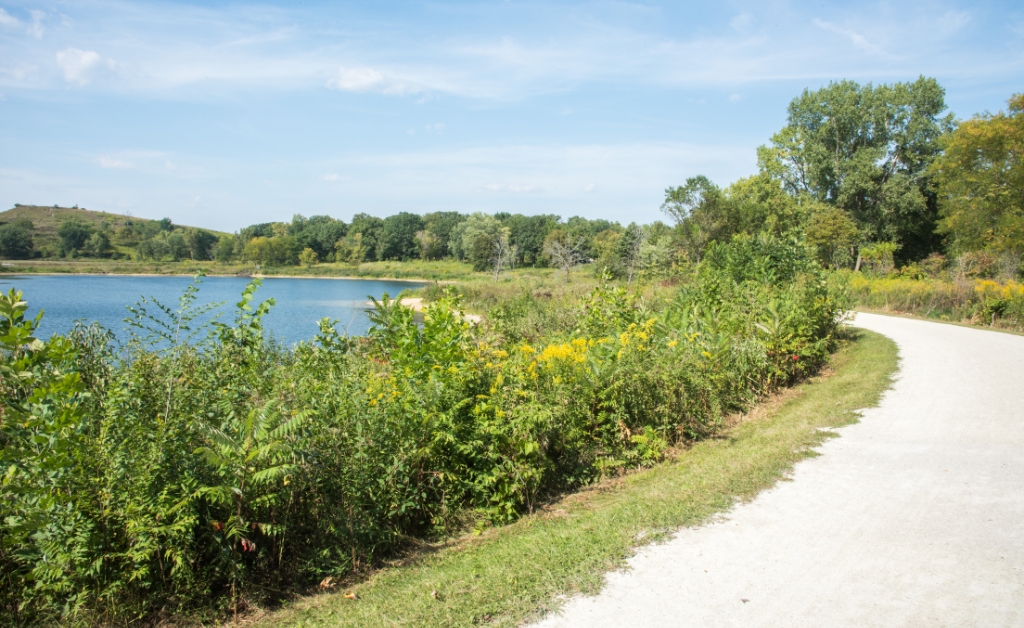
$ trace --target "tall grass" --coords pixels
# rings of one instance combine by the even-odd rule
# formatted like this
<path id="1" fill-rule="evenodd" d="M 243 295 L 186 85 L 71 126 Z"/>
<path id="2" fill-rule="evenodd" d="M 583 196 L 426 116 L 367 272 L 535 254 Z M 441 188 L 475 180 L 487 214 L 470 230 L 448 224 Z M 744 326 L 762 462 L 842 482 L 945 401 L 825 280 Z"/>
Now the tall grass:
<path id="1" fill-rule="evenodd" d="M 265 343 L 262 322 L 271 304 L 252 307 L 257 281 L 245 289 L 233 322 L 192 330 L 191 290 L 174 306 L 138 320 L 138 328 L 157 331 L 158 344 L 147 343 L 143 333 L 120 346 L 103 330 L 88 326 L 43 343 L 32 336 L 38 321 L 25 320 L 22 296 L 13 292 L 1 299 L 3 481 L 0 498 L 0 613 L 7 624 L 153 621 L 170 614 L 213 617 L 357 574 L 421 539 L 437 538 L 468 526 L 508 523 L 552 496 L 629 468 L 655 464 L 672 444 L 705 438 L 720 429 L 724 416 L 818 369 L 832 347 L 846 297 L 799 246 L 763 237 L 714 246 L 694 275 L 679 288 L 645 295 L 607 284 L 579 293 L 523 289 L 514 299 L 496 299 L 486 324 L 473 328 L 463 320 L 461 297 L 438 285 L 419 325 L 410 310 L 387 298 L 377 303 L 368 337 L 344 337 L 326 320 L 315 340 L 288 350 Z"/>
<path id="2" fill-rule="evenodd" d="M 1012 280 L 1000 282 L 989 279 L 971 279 L 947 280 L 938 278 L 876 277 L 853 273 L 849 280 L 851 294 L 859 306 L 879 310 L 913 314 L 954 321 L 988 325 L 1017 330 L 1024 330 L 1024 285 Z"/>

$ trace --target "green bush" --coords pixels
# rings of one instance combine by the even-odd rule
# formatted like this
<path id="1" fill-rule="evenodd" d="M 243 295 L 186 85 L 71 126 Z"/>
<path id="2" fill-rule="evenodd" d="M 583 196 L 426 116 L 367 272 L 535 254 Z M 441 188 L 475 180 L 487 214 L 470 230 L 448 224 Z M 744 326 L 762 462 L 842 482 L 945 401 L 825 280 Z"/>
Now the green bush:
<path id="1" fill-rule="evenodd" d="M 25 304 L 15 292 L 0 298 L 3 392 L 2 438 L 5 474 L 0 503 L 0 565 L 5 580 L 0 599 L 3 621 L 14 624 L 152 621 L 169 614 L 217 615 L 371 567 L 417 538 L 436 538 L 472 521 L 506 523 L 561 491 L 660 460 L 670 446 L 712 435 L 727 413 L 744 409 L 761 396 L 817 369 L 831 347 L 846 298 L 800 246 L 773 239 L 741 239 L 711 248 L 694 276 L 667 301 L 604 285 L 577 300 L 542 304 L 530 292 L 498 308 L 495 324 L 472 327 L 462 319 L 460 297 L 439 287 L 419 324 L 411 311 L 386 296 L 376 304 L 368 337 L 343 337 L 325 320 L 316 339 L 286 350 L 264 342 L 262 319 L 272 304 L 251 307 L 258 281 L 246 288 L 233 322 L 195 328 L 194 286 L 176 307 L 144 302 L 134 309 L 137 335 L 120 347 L 98 327 L 83 327 L 44 343 L 31 337 L 37 322 L 23 319 Z M 573 320 L 542 336 L 537 320 Z"/>

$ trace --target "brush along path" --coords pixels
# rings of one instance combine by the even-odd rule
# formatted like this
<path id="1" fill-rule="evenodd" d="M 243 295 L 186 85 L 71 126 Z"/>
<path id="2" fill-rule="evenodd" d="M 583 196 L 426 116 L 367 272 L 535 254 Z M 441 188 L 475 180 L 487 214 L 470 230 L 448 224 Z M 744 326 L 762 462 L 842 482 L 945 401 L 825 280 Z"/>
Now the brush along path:
<path id="1" fill-rule="evenodd" d="M 856 420 L 856 409 L 876 404 L 896 366 L 895 345 L 881 336 L 866 333 L 835 355 L 834 374 L 806 382 L 759 408 L 753 415 L 718 438 L 698 443 L 672 461 L 568 497 L 546 510 L 510 525 L 490 530 L 434 554 L 425 554 L 411 564 L 378 572 L 364 583 L 351 588 L 298 601 L 287 609 L 266 615 L 257 623 L 268 626 L 464 626 L 469 625 L 514 626 L 557 603 L 557 595 L 599 591 L 603 573 L 618 566 L 640 545 L 662 537 L 679 526 L 696 524 L 730 507 L 736 498 L 748 499 L 775 483 L 813 448 L 831 436 L 819 428 L 846 425 Z"/>
<path id="2" fill-rule="evenodd" d="M 901 352 L 901 374 L 878 408 L 867 410 L 858 424 L 846 428 L 820 449 L 821 456 L 798 464 L 791 479 L 711 525 L 683 530 L 663 545 L 648 547 L 629 561 L 630 571 L 611 574 L 603 591 L 596 597 L 575 599 L 537 628 L 630 626 L 1021 626 L 1024 618 L 1024 338 L 1001 333 L 860 313 L 855 324 L 893 338 Z"/>

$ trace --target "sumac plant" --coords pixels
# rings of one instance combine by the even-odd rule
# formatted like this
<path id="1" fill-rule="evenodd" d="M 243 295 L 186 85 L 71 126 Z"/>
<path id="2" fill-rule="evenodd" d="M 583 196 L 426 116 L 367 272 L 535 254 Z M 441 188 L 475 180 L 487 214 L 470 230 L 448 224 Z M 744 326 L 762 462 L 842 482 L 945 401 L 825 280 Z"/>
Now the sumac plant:
<path id="1" fill-rule="evenodd" d="M 418 540 L 457 532 L 466 522 L 505 523 L 531 510 L 547 498 L 611 474 L 659 462 L 672 445 L 713 435 L 727 415 L 819 368 L 834 345 L 847 298 L 799 243 L 764 237 L 712 245 L 691 277 L 656 298 L 610 284 L 548 308 L 548 320 L 576 321 L 544 336 L 515 330 L 535 329 L 529 303 L 499 308 L 494 324 L 468 325 L 457 294 L 438 290 L 421 319 L 387 295 L 375 304 L 367 337 L 346 337 L 325 319 L 316 338 L 286 349 L 266 341 L 262 321 L 273 302 L 255 303 L 258 281 L 245 289 L 232 322 L 200 323 L 205 310 L 194 307 L 196 283 L 175 307 L 148 301 L 133 308 L 136 333 L 122 345 L 94 325 L 43 341 L 35 336 L 41 318 L 25 319 L 26 301 L 16 291 L 0 297 L 0 479 L 0 623 L 152 623 L 170 615 L 214 619 L 335 579 L 360 573 Z"/>

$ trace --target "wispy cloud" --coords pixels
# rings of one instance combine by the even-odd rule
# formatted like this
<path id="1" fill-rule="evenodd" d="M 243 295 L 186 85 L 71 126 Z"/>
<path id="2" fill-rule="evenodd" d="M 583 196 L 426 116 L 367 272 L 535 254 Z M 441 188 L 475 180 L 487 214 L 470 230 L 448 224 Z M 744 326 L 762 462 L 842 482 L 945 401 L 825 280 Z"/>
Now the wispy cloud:
<path id="1" fill-rule="evenodd" d="M 21 21 L 7 13 L 3 8 L 0 8 L 0 26 L 8 28 L 19 28 L 21 25 Z"/>
<path id="2" fill-rule="evenodd" d="M 530 193 L 538 193 L 543 192 L 543 188 L 536 185 L 517 183 L 510 184 L 502 183 L 490 183 L 484 185 L 483 189 L 489 192 L 497 192 L 517 194 Z"/>
<path id="3" fill-rule="evenodd" d="M 457 31 L 436 22 L 435 28 L 419 28 L 418 17 L 387 19 L 364 16 L 351 7 L 316 11 L 233 4 L 219 8 L 99 1 L 88 11 L 67 7 L 71 20 L 50 22 L 45 39 L 65 42 L 63 59 L 55 60 L 52 46 L 11 41 L 0 44 L 3 67 L 53 67 L 64 81 L 97 88 L 162 93 L 175 98 L 188 97 L 180 88 L 201 85 L 204 91 L 257 87 L 270 90 L 327 88 L 347 93 L 415 96 L 418 103 L 426 103 L 437 93 L 476 99 L 517 100 L 540 94 L 562 93 L 589 82 L 685 88 L 751 83 L 777 79 L 899 76 L 923 73 L 959 73 L 970 77 L 1024 67 L 1023 49 L 993 51 L 983 46 L 966 54 L 949 46 L 950 39 L 962 36 L 976 17 L 964 10 L 923 8 L 922 3 L 865 5 L 855 13 L 832 6 L 813 17 L 797 4 L 772 6 L 742 1 L 733 17 L 678 35 L 663 28 L 664 16 L 656 9 L 635 8 L 625 20 L 605 5 L 567 6 L 547 3 L 493 10 L 512 18 Z M 3 10 L 0 25 L 30 38 L 42 37 L 46 14 L 31 12 L 31 24 Z M 98 51 L 122 61 L 110 81 L 95 82 Z M 31 79 L 6 73 L 0 81 L 7 86 L 46 88 L 46 72 Z M 456 18 L 474 15 L 475 7 L 418 8 Z M 850 43 L 853 51 L 836 46 L 836 34 Z M 787 23 L 785 31 L 768 27 L 768 23 Z"/>
<path id="4" fill-rule="evenodd" d="M 105 156 L 100 156 L 96 158 L 96 162 L 101 168 L 110 169 L 131 169 L 135 167 L 131 162 L 116 158 Z"/>
<path id="5" fill-rule="evenodd" d="M 880 47 L 871 42 L 863 35 L 849 28 L 843 28 L 832 23 L 816 18 L 812 21 L 817 27 L 827 31 L 834 32 L 847 38 L 856 47 L 868 53 L 886 55 L 888 53 Z"/>
<path id="6" fill-rule="evenodd" d="M 389 83 L 381 72 L 369 67 L 340 67 L 332 78 L 327 81 L 327 86 L 344 91 L 362 92 L 369 91 L 386 91 L 386 87 Z"/>
<path id="7" fill-rule="evenodd" d="M 755 17 L 750 12 L 745 12 L 735 16 L 729 21 L 729 25 L 735 30 L 740 32 L 744 32 L 754 25 L 755 21 Z"/>
<path id="8" fill-rule="evenodd" d="M 29 12 L 32 19 L 31 23 L 27 29 L 28 34 L 36 39 L 42 39 L 44 31 L 42 24 L 45 14 L 43 11 L 36 10 L 32 10 Z"/>
<path id="9" fill-rule="evenodd" d="M 69 48 L 56 53 L 56 63 L 63 73 L 65 80 L 70 83 L 85 85 L 92 81 L 98 72 L 104 69 L 112 69 L 116 66 L 113 61 L 102 57 L 95 51 Z"/>

